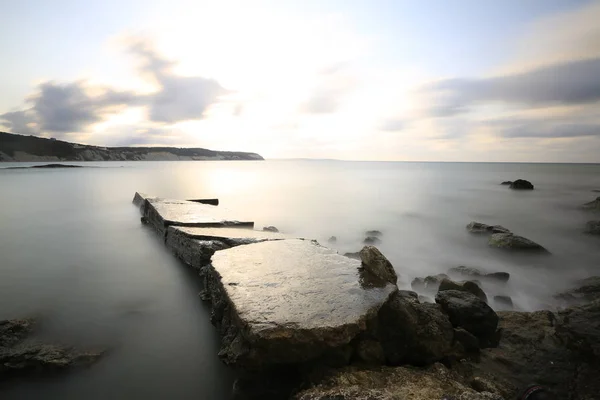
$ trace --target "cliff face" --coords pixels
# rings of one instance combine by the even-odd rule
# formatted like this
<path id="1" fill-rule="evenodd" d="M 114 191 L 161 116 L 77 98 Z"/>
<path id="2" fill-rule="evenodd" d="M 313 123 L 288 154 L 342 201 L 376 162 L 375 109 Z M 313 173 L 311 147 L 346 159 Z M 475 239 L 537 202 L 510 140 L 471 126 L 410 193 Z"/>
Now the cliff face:
<path id="1" fill-rule="evenodd" d="M 107 147 L 91 146 L 32 136 L 27 136 L 0 132 L 0 161 L 122 161 L 206 160 L 263 160 L 263 157 L 255 153 L 220 151 L 216 151 L 200 148 L 141 147 Z"/>

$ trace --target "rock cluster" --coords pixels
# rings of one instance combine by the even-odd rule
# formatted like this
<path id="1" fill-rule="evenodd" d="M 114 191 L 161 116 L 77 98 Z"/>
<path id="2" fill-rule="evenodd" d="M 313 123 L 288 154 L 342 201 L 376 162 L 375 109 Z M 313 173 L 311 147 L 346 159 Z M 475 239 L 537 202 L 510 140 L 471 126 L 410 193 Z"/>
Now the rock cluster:
<path id="1" fill-rule="evenodd" d="M 35 321 L 31 319 L 0 320 L 0 381 L 9 376 L 20 375 L 32 373 L 54 372 L 91 364 L 101 356 L 102 352 L 80 352 L 61 346 L 25 341 L 26 337 L 34 330 Z"/>
<path id="2" fill-rule="evenodd" d="M 489 246 L 516 251 L 543 252 L 548 252 L 544 247 L 528 239 L 513 233 L 509 230 L 501 226 L 497 225 L 493 226 L 473 221 L 466 226 L 467 230 L 472 233 L 480 233 L 491 234 L 488 242 Z"/>

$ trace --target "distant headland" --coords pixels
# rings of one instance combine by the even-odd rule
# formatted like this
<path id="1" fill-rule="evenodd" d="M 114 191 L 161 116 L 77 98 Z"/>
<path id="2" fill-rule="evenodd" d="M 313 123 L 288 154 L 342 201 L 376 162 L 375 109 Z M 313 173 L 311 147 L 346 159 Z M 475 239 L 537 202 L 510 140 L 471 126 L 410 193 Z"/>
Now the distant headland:
<path id="1" fill-rule="evenodd" d="M 166 161 L 189 160 L 265 160 L 259 154 L 246 152 L 216 151 L 200 148 L 150 147 L 106 147 L 86 145 L 39 137 L 0 132 L 0 162 L 39 161 Z"/>

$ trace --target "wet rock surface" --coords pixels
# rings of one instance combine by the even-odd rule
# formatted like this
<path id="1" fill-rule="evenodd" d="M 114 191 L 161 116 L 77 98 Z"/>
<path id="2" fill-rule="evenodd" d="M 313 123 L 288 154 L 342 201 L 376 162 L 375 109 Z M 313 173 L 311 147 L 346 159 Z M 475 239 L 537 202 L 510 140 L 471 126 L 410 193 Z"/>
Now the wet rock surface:
<path id="1" fill-rule="evenodd" d="M 469 232 L 478 234 L 507 233 L 511 232 L 507 229 L 499 225 L 488 225 L 480 222 L 472 221 L 465 227 Z"/>
<path id="2" fill-rule="evenodd" d="M 593 235 L 600 235 L 600 221 L 588 221 L 586 224 L 584 231 L 585 233 Z"/>
<path id="3" fill-rule="evenodd" d="M 490 236 L 488 244 L 493 247 L 516 251 L 525 251 L 547 253 L 549 252 L 542 246 L 537 243 L 530 240 L 521 236 L 516 235 L 511 233 L 497 233 Z"/>
<path id="4" fill-rule="evenodd" d="M 485 347 L 493 346 L 497 344 L 498 337 L 497 336 L 498 316 L 485 302 L 474 295 L 465 291 L 453 290 L 439 291 L 435 299 L 436 303 L 440 304 L 443 311 L 448 315 L 453 327 L 459 327 L 464 329 L 472 334 L 479 339 L 481 345 Z"/>
<path id="5" fill-rule="evenodd" d="M 33 342 L 25 340 L 34 329 L 35 321 L 31 319 L 18 319 L 14 320 L 0 320 L 0 381 L 7 377 L 32 373 L 43 373 L 60 371 L 75 367 L 89 365 L 96 361 L 102 354 L 102 352 L 79 352 L 72 349 L 60 346 Z"/>
<path id="6" fill-rule="evenodd" d="M 533 190 L 534 188 L 533 184 L 530 182 L 526 180 L 522 179 L 518 179 L 514 181 L 508 186 L 512 189 L 521 190 Z"/>
<path id="7" fill-rule="evenodd" d="M 167 229 L 165 242 L 168 248 L 179 258 L 187 264 L 197 269 L 199 269 L 210 262 L 212 255 L 217 251 L 241 245 L 260 242 L 268 240 L 280 240 L 286 237 L 280 234 L 266 231 L 258 231 L 250 229 L 236 228 L 200 228 L 172 226 Z"/>
<path id="8" fill-rule="evenodd" d="M 294 239 L 256 243 L 216 252 L 206 270 L 213 313 L 213 321 L 223 335 L 223 344 L 220 355 L 226 363 L 244 368 L 264 368 L 272 365 L 300 363 L 319 358 L 327 358 L 331 361 L 339 357 L 340 363 L 347 362 L 343 353 L 348 351 L 345 347 L 361 332 L 365 330 L 367 321 L 375 317 L 379 309 L 398 288 L 393 284 L 365 289 L 359 284 L 361 262 L 338 254 L 334 251 L 309 241 Z"/>

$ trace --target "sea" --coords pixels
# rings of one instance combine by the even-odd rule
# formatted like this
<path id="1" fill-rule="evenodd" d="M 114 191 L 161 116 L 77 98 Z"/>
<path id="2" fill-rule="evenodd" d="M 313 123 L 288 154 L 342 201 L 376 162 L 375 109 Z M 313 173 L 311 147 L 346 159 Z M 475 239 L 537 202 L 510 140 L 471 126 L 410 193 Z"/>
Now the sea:
<path id="1" fill-rule="evenodd" d="M 59 375 L 0 382 L 0 399 L 229 399 L 236 374 L 218 360 L 219 337 L 209 321 L 209 310 L 197 295 L 202 287 L 197 275 L 169 253 L 155 232 L 140 223 L 139 211 L 130 203 L 136 191 L 176 199 L 215 198 L 236 217 L 255 221 L 258 229 L 271 224 L 289 235 L 315 239 L 341 253 L 360 251 L 367 230 L 382 231 L 380 249 L 397 271 L 401 289 L 410 289 L 413 278 L 446 272 L 450 268 L 463 265 L 489 272 L 503 271 L 512 274 L 506 286 L 485 288 L 489 295 L 510 295 L 517 310 L 533 310 L 555 307 L 554 294 L 570 286 L 574 280 L 600 274 L 600 238 L 582 233 L 586 222 L 600 216 L 579 207 L 600 195 L 600 164 L 448 163 L 326 161 L 316 160 L 271 160 L 261 161 L 99 162 L 72 163 L 86 168 L 58 169 L 3 169 L 12 166 L 30 166 L 34 163 L 0 163 L 0 300 L 0 319 L 36 317 L 39 325 L 33 340 L 69 345 L 81 349 L 106 349 L 104 357 L 93 366 Z M 488 247 L 487 237 L 468 233 L 465 227 L 471 221 L 499 224 L 548 248 L 550 255 L 514 253 Z M 515 191 L 499 184 L 504 180 L 527 179 L 535 185 L 534 191 Z M 329 243 L 330 236 L 336 236 L 336 243 Z"/>

